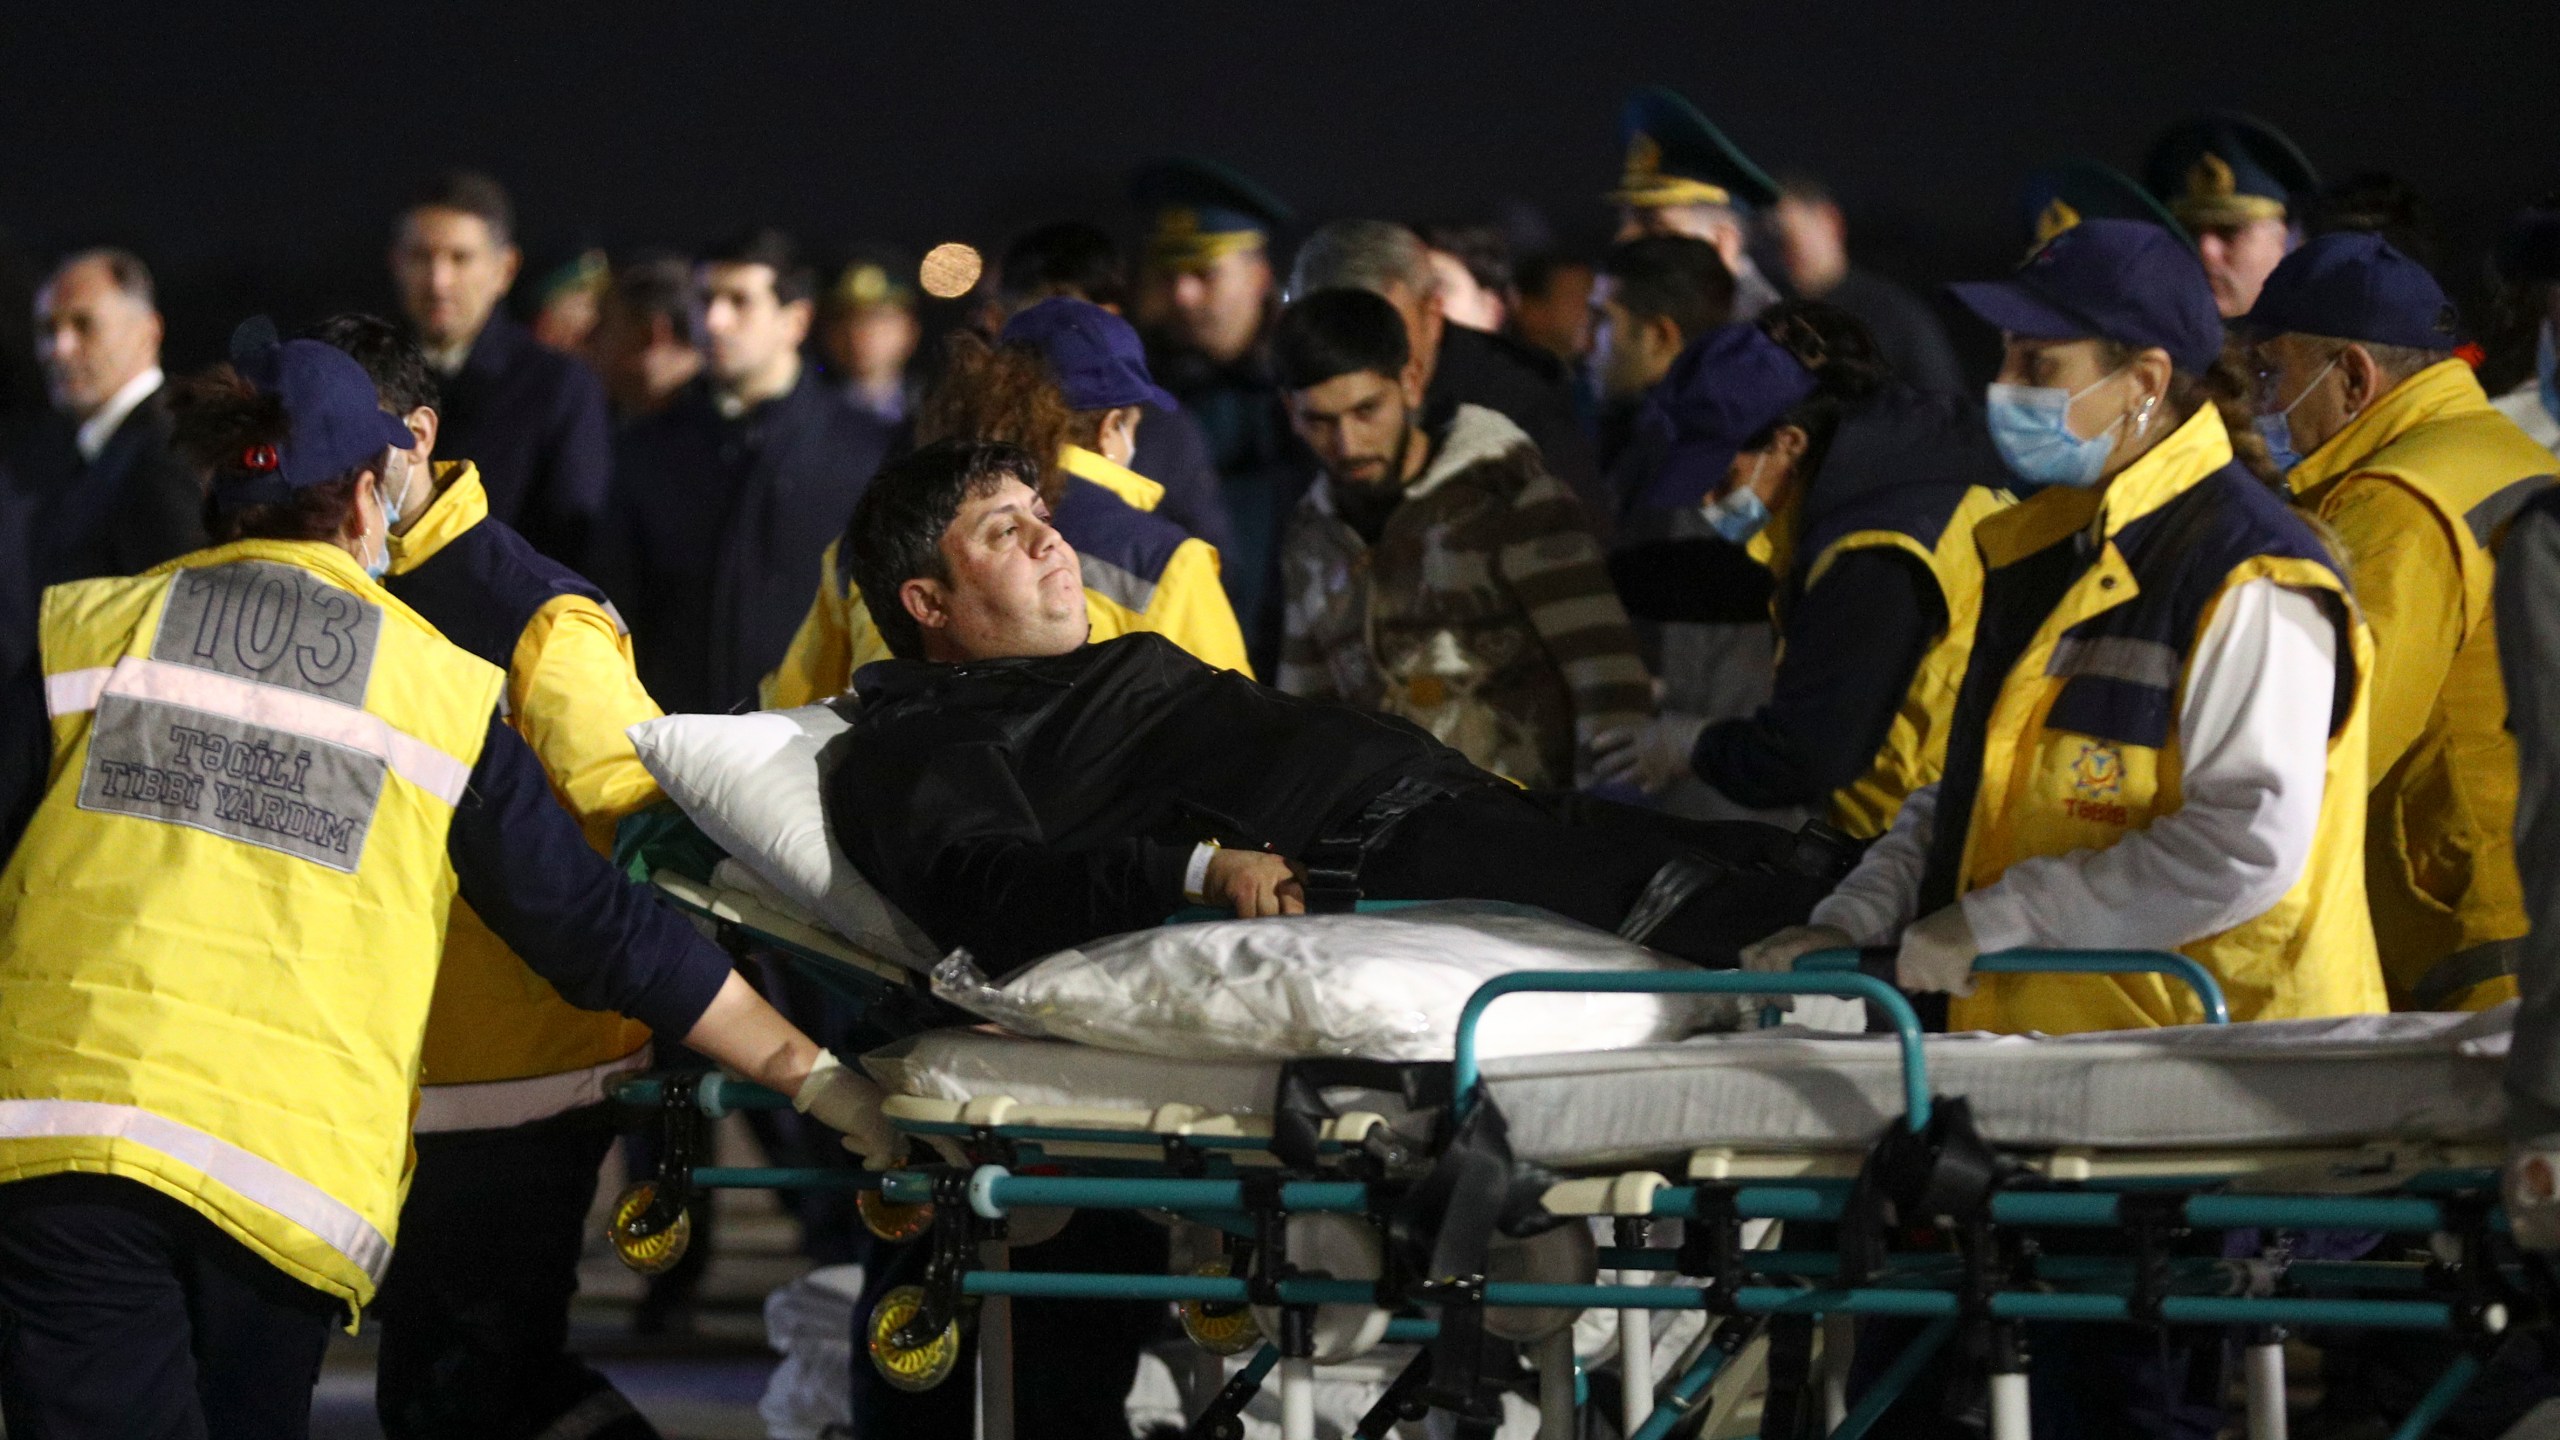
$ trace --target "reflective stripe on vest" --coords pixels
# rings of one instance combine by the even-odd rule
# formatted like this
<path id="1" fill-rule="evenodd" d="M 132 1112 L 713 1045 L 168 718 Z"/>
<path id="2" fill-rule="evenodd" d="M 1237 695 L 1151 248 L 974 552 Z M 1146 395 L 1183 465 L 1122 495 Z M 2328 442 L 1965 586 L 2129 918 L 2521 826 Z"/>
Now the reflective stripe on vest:
<path id="1" fill-rule="evenodd" d="M 423 1086 L 412 1129 L 421 1134 L 511 1127 L 550 1118 L 606 1099 L 613 1079 L 648 1068 L 652 1049 L 645 1044 L 625 1056 L 582 1069 L 521 1079 Z"/>
<path id="2" fill-rule="evenodd" d="M 169 704 L 285 731 L 370 755 L 449 806 L 458 806 L 467 791 L 470 765 L 366 711 L 287 690 L 157 660 L 126 656 L 110 669 L 85 669 L 46 677 L 48 711 L 55 717 L 95 710 L 106 697 L 123 696 Z"/>
<path id="3" fill-rule="evenodd" d="M 392 1243 L 355 1211 L 310 1182 L 242 1148 L 178 1122 L 134 1106 L 58 1099 L 0 1100 L 0 1139 L 87 1138 L 116 1140 L 153 1150 L 205 1175 L 318 1237 L 378 1284 L 391 1261 Z"/>

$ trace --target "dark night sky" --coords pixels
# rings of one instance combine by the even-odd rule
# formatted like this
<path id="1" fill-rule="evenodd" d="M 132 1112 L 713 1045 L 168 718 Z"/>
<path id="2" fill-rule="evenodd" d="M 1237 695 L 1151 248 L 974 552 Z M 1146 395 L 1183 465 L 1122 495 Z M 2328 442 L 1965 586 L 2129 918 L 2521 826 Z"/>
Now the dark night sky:
<path id="1" fill-rule="evenodd" d="M 790 225 L 821 247 L 863 238 L 996 244 L 1021 223 L 1068 213 L 1118 223 L 1120 177 L 1133 162 L 1175 148 L 1214 154 L 1258 175 L 1312 216 L 1484 214 L 1504 198 L 1536 202 L 1568 234 L 1594 230 L 1615 164 L 1614 109 L 1631 85 L 1657 79 L 1687 91 L 1767 167 L 1806 167 L 1831 179 L 1885 267 L 1919 280 L 1995 269 L 2015 255 L 2011 192 L 2032 165 L 2082 152 L 2132 168 L 2163 121 L 2203 106 L 2248 107 L 2288 129 L 2330 176 L 2380 166 L 2415 180 L 2439 209 L 2459 285 L 2504 214 L 2560 177 L 2560 6 L 2545 1 L 2282 5 L 2230 0 L 2063 6 L 1890 3 L 1468 5 L 1147 3 L 1005 6 L 733 0 L 723 5 L 446 2 L 442 4 L 11 6 L 0 24 L 0 225 L 37 256 L 97 240 L 132 244 L 162 271 L 177 360 L 205 358 L 237 315 L 263 307 L 292 322 L 335 304 L 387 304 L 379 266 L 389 212 L 424 173 L 457 161 L 490 168 L 514 188 L 534 261 L 554 261 L 576 241 L 686 243 L 754 219 Z"/>

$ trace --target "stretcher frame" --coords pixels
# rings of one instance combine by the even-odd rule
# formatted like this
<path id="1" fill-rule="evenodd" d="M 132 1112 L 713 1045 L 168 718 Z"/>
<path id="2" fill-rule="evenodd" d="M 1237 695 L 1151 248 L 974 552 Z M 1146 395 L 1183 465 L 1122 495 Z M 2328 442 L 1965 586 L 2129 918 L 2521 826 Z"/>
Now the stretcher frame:
<path id="1" fill-rule="evenodd" d="M 1940 1218 L 1954 1251 L 1895 1255 L 1863 1283 L 1839 1285 L 1839 1255 L 1784 1246 L 1783 1225 L 1838 1223 L 1865 1152 L 1696 1147 L 1682 1165 L 1573 1176 L 1548 1187 L 1541 1203 L 1550 1216 L 1611 1220 L 1616 1244 L 1597 1249 L 1597 1268 L 1621 1272 L 1619 1284 L 1535 1284 L 1446 1276 L 1405 1285 L 1293 1275 L 1282 1253 L 1247 1275 L 1113 1275 L 1012 1271 L 1008 1222 L 1023 1212 L 1089 1208 L 1152 1212 L 1271 1249 L 1291 1214 L 1382 1215 L 1392 1198 L 1372 1159 L 1394 1134 L 1383 1116 L 1353 1113 L 1323 1122 L 1315 1173 L 1280 1174 L 1269 1121 L 1175 1104 L 1139 1111 L 1019 1103 L 999 1094 L 957 1102 L 892 1096 L 886 1113 L 932 1160 L 892 1171 L 691 1166 L 689 1147 L 670 1155 L 658 1195 L 724 1188 L 839 1188 L 870 1192 L 865 1203 L 929 1213 L 941 1234 L 929 1283 L 948 1293 L 885 1342 L 924 1345 L 977 1306 L 982 1434 L 1004 1440 L 1014 1433 L 1009 1298 L 1155 1300 L 1229 1312 L 1254 1302 L 1278 1307 L 1282 1331 L 1229 1379 L 1186 1433 L 1239 1437 L 1241 1408 L 1263 1384 L 1277 1384 L 1284 1440 L 1313 1440 L 1313 1308 L 1369 1304 L 1392 1310 L 1387 1343 L 1429 1342 L 1446 1307 L 1616 1311 L 1621 1331 L 1618 1417 L 1629 1440 L 1663 1440 L 1688 1423 L 1775 1316 L 1815 1316 L 1832 1350 L 1809 1383 L 1830 1440 L 1863 1438 L 1957 1337 L 1984 1356 L 1992 1440 L 2028 1438 L 2028 1323 L 2224 1326 L 2241 1331 L 2250 1440 L 2285 1440 L 2283 1338 L 2308 1325 L 2453 1334 L 2467 1343 L 2392 1436 L 2423 1437 L 2478 1375 L 2484 1354 L 2515 1323 L 2549 1323 L 2549 1272 L 2514 1263 L 2497 1203 L 2496 1147 L 2415 1141 L 2230 1150 L 2011 1150 L 2022 1184 L 1993 1193 L 1977 1215 Z M 1722 972 L 1505 975 L 1480 988 L 1461 1014 L 1450 1081 L 1459 1111 L 1483 1094 L 1475 1041 L 1482 1014 L 1505 997 L 1534 993 L 1819 994 L 1860 998 L 1894 1030 L 1901 1052 L 1905 1130 L 1925 1132 L 1933 1110 L 1919 1021 L 1907 1000 L 1843 950 L 1807 957 L 1793 976 Z M 729 892 L 662 870 L 651 881 L 734 949 L 765 949 L 851 1004 L 872 1006 L 921 994 L 921 977 Z M 2364 1230 L 2427 1238 L 2432 1261 L 2205 1260 L 2171 1253 L 2179 1232 Z M 1982 972 L 2161 973 L 2187 982 L 2211 1024 L 2229 1018 L 2217 985 L 2189 958 L 2136 952 L 2015 952 L 1979 961 Z M 715 1074 L 624 1079 L 615 1097 L 681 1122 L 788 1104 L 782 1095 Z M 1544 1440 L 1563 1440 L 1590 1394 L 1566 1330 L 1529 1346 Z M 1843 1343 L 1863 1316 L 1926 1322 L 1862 1395 L 1849 1394 Z M 2125 1230 L 2134 1255 L 2014 1257 L 2018 1239 L 2052 1231 Z M 1657 1312 L 1705 1310 L 1710 1325 L 1668 1376 L 1653 1373 L 1647 1335 Z M 1381 1437 L 1408 1418 L 1420 1356 L 1355 1433 Z M 1717 1238 L 1675 1251 L 1651 1242 L 1651 1224 L 1668 1218 Z M 1714 1257 L 1704 1286 L 1631 1283 L 1626 1276 L 1698 1271 L 1701 1253 Z"/>

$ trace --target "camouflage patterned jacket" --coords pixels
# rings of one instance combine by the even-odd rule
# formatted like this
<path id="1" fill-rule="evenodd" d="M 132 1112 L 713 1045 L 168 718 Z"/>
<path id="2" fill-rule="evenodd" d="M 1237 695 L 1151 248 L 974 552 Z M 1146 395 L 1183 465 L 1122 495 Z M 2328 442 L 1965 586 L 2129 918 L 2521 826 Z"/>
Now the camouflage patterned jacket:
<path id="1" fill-rule="evenodd" d="M 1649 677 L 1584 511 L 1516 424 L 1489 409 L 1464 405 L 1433 440 L 1433 456 L 1389 517 L 1375 550 L 1335 511 L 1330 480 L 1319 478 L 1292 515 L 1282 550 L 1286 634 L 1276 683 L 1291 694 L 1342 701 L 1407 717 L 1484 767 L 1530 787 L 1571 786 L 1585 767 L 1590 739 L 1603 730 L 1644 720 L 1653 712 Z"/>

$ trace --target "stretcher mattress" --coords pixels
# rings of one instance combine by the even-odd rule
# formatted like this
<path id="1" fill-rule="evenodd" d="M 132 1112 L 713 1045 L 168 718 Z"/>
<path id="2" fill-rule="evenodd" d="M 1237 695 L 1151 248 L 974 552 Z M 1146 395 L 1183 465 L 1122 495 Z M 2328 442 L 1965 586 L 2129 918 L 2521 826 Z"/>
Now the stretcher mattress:
<path id="1" fill-rule="evenodd" d="M 1925 1045 L 1932 1092 L 1969 1097 L 1977 1124 L 1993 1142 L 2020 1148 L 2209 1149 L 2356 1144 L 2381 1140 L 2469 1141 L 2494 1137 L 2503 1111 L 2499 1088 L 2513 1005 L 2478 1015 L 2414 1014 L 2054 1037 L 1930 1036 Z M 1784 1028 L 1597 1053 L 1530 1056 L 1488 1062 L 1484 1070 L 1519 1157 L 1552 1165 L 1620 1164 L 1707 1147 L 1817 1150 L 1862 1147 L 1903 1110 L 1899 1048 L 1890 1037 L 1816 1035 Z M 868 1069 L 895 1093 L 949 1102 L 1005 1095 L 1022 1105 L 1146 1112 L 1174 1104 L 1248 1117 L 1268 1115 L 1279 1069 L 1269 1062 L 1168 1060 L 967 1029 L 924 1033 L 866 1057 Z M 1346 1099 L 1395 1119 L 1393 1098 L 1366 1092 Z"/>

